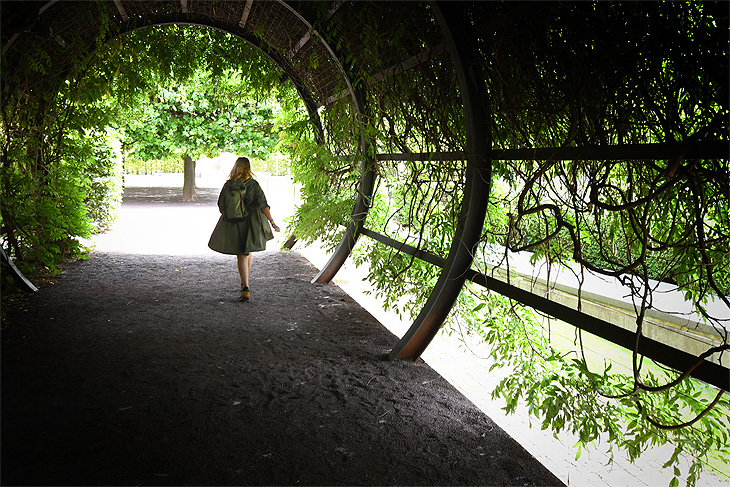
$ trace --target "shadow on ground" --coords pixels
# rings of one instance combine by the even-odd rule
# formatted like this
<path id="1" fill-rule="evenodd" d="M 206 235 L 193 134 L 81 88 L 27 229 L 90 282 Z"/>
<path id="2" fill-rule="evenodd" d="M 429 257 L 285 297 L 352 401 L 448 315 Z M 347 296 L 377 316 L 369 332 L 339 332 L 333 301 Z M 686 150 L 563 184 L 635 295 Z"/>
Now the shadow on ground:
<path id="1" fill-rule="evenodd" d="M 5 316 L 2 340 L 2 485 L 558 485 L 562 483 L 427 365 L 384 360 L 397 339 L 336 286 L 310 284 L 316 271 L 300 254 L 269 251 L 257 255 L 252 277 L 252 302 L 237 302 L 238 282 L 233 257 L 218 255 L 176 256 L 93 252 L 89 259 L 71 263 L 64 274 Z"/>

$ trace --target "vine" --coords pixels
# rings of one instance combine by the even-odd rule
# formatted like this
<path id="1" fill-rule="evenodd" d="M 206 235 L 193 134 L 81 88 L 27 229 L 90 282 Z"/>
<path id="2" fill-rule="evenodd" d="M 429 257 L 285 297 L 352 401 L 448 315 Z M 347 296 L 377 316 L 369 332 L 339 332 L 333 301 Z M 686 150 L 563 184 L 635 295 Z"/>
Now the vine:
<path id="1" fill-rule="evenodd" d="M 727 9 L 721 3 L 547 3 L 528 9 L 505 2 L 475 2 L 464 5 L 463 28 L 482 62 L 467 67 L 470 77 L 485 84 L 481 109 L 490 115 L 492 147 L 501 150 L 724 141 L 729 140 Z M 362 109 L 359 113 L 344 81 L 312 90 L 322 128 L 300 107 L 290 109 L 278 148 L 293 155 L 292 172 L 302 187 L 303 202 L 292 222 L 303 243 L 319 239 L 334 248 L 349 222 L 365 160 L 380 177 L 365 226 L 445 258 L 458 225 L 467 173 L 465 163 L 466 132 L 458 77 L 431 5 L 418 2 L 345 2 L 334 9 L 324 3 L 311 7 L 321 15 L 311 45 L 324 39 L 337 49 Z M 475 264 L 486 272 L 500 272 L 512 280 L 514 254 L 529 253 L 531 263 L 552 272 L 568 269 L 581 283 L 588 273 L 617 280 L 634 305 L 636 343 L 642 341 L 647 314 L 657 308 L 658 282 L 672 283 L 714 333 L 715 343 L 697 356 L 727 362 L 730 280 L 730 164 L 727 159 L 688 159 L 679 151 L 674 157 L 648 160 L 494 160 L 487 215 Z M 240 68 L 263 94 L 274 92 L 282 73 L 263 68 L 259 60 L 211 32 L 204 40 L 214 47 L 195 59 L 199 39 L 183 30 L 162 41 L 162 49 L 152 57 L 144 34 L 107 42 L 114 35 L 112 22 L 106 18 L 94 42 L 69 40 L 71 56 L 59 55 L 63 48 L 53 39 L 34 42 L 22 35 L 2 67 L 2 241 L 21 261 L 53 266 L 62 256 L 79 252 L 73 239 L 92 230 L 83 203 L 89 197 L 87 174 L 107 174 L 109 148 L 94 142 L 114 111 L 105 93 L 109 88 L 127 109 L 162 83 L 188 79 L 200 65 L 214 66 L 213 79 Z M 712 456 L 728 456 L 728 397 L 687 377 L 691 370 L 670 371 L 642 357 L 635 346 L 623 362 L 630 372 L 618 373 L 611 362 L 590 358 L 584 342 L 593 339 L 577 331 L 574 347 L 557 341 L 558 324 L 494 294 L 470 288 L 461 296 L 449 327 L 464 326 L 491 346 L 491 360 L 508 373 L 494 392 L 513 412 L 521 402 L 553 432 L 572 431 L 579 437 L 578 450 L 607 439 L 610 454 L 621 448 L 633 461 L 652 444 L 674 443 L 676 448 L 664 467 L 674 467 L 678 484 L 681 452 L 691 456 L 686 483 L 692 486 Z M 356 263 L 370 265 L 370 281 L 389 306 L 413 315 L 426 300 L 440 270 L 388 247 L 367 240 L 356 249 Z M 324 53 L 302 45 L 303 56 L 293 68 L 311 70 L 313 80 L 331 62 Z M 382 153 L 402 154 L 382 160 L 372 157 Z M 110 59 L 108 64 L 92 62 L 97 55 Z M 265 39 L 263 23 L 252 32 Z M 293 108 L 291 93 L 279 97 Z"/>
<path id="2" fill-rule="evenodd" d="M 491 114 L 494 149 L 579 147 L 728 139 L 727 40 L 720 26 L 728 25 L 727 12 L 715 4 L 662 4 L 650 9 L 640 4 L 577 3 L 542 6 L 536 14 L 515 11 L 509 4 L 469 4 L 464 27 L 480 34 L 474 41 L 484 63 L 470 68 L 484 80 L 489 97 L 483 108 Z M 490 271 L 505 268 L 509 277 L 515 253 L 530 253 L 533 265 L 543 265 L 549 273 L 565 269 L 579 277 L 589 273 L 617 279 L 635 305 L 636 343 L 641 341 L 647 311 L 655 309 L 658 282 L 672 283 L 715 334 L 715 343 L 697 357 L 727 361 L 730 281 L 729 160 L 686 159 L 679 153 L 673 158 L 658 160 L 493 161 L 493 182 L 477 265 Z M 553 344 L 554 329 L 537 314 L 493 294 L 472 290 L 461 297 L 449 326 L 463 322 L 492 346 L 491 361 L 510 370 L 493 394 L 506 400 L 508 412 L 522 402 L 554 432 L 571 431 L 579 437 L 578 450 L 606 438 L 612 458 L 615 447 L 626 452 L 632 462 L 651 445 L 673 443 L 676 449 L 664 468 L 673 467 L 678 484 L 680 452 L 690 455 L 686 483 L 693 486 L 704 466 L 728 454 L 727 395 L 688 377 L 691 370 L 671 371 L 643 358 L 634 347 L 626 359 L 630 374 L 616 373 L 610 363 L 587 360 L 583 333 L 576 332 L 575 347 Z M 336 32 L 338 41 L 356 53 L 351 65 L 368 68 L 353 74 L 367 94 L 369 119 L 362 130 L 378 153 L 402 154 L 400 160 L 378 160 L 379 185 L 365 226 L 445 258 L 456 227 L 465 181 L 464 162 L 445 160 L 440 155 L 465 148 L 465 130 L 455 71 L 441 45 L 437 25 L 424 5 L 398 6 L 362 4 L 347 6 L 347 19 L 357 14 L 364 26 L 356 32 L 343 28 Z M 355 249 L 356 263 L 370 265 L 370 281 L 387 306 L 413 314 L 418 313 L 438 275 L 437 269 L 389 247 L 367 240 Z M 419 32 L 390 44 L 383 31 L 395 31 L 389 21 L 406 15 L 418 20 Z M 333 111 L 322 116 L 335 140 L 351 136 L 332 124 Z M 337 189 L 348 173 L 336 173 L 328 183 Z M 407 69 L 398 70 L 398 61 L 420 59 Z M 321 231 L 331 234 L 324 225 L 309 227 L 312 238 Z M 429 161 L 411 155 L 418 153 L 432 154 Z M 346 220 L 348 207 L 341 207 L 340 221 Z M 634 28 L 639 17 L 647 27 Z M 407 295 L 405 309 L 398 299 Z"/>

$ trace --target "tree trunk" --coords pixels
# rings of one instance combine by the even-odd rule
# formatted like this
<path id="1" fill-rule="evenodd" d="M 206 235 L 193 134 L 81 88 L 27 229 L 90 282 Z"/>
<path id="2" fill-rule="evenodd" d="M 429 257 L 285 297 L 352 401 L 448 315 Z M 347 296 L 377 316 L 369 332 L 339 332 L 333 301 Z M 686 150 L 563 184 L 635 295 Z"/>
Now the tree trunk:
<path id="1" fill-rule="evenodd" d="M 195 176 L 195 170 L 196 162 L 188 154 L 184 154 L 184 172 L 183 201 L 196 201 Z"/>

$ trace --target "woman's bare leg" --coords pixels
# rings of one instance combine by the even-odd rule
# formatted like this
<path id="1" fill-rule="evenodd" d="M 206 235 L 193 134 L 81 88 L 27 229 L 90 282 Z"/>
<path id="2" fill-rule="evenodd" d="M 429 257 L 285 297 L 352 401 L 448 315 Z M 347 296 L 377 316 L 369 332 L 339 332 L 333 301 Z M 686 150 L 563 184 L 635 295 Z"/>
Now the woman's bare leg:
<path id="1" fill-rule="evenodd" d="M 252 263 L 252 254 L 245 255 L 237 255 L 237 265 L 241 280 L 241 287 L 249 287 L 249 279 Z"/>

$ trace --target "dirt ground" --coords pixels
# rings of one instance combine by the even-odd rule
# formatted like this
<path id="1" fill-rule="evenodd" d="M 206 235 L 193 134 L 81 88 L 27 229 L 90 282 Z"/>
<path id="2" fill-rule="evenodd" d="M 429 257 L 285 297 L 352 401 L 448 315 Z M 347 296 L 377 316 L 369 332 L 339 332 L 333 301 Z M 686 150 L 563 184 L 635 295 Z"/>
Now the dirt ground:
<path id="1" fill-rule="evenodd" d="M 317 271 L 299 253 L 270 250 L 255 255 L 251 303 L 237 302 L 237 273 L 230 255 L 178 255 L 95 252 L 88 259 L 71 262 L 64 273 L 45 284 L 37 294 L 4 310 L 2 333 L 2 405 L 1 485 L 562 485 L 560 481 L 426 364 L 385 360 L 397 339 L 337 286 L 309 283 Z M 145 200 L 148 205 L 164 204 L 165 196 Z M 197 204 L 214 204 L 210 198 Z"/>

